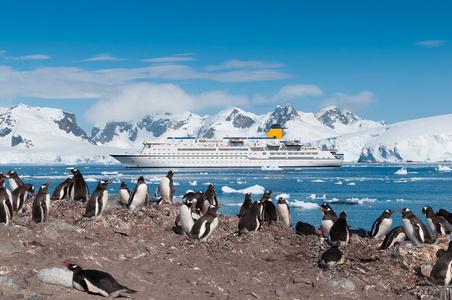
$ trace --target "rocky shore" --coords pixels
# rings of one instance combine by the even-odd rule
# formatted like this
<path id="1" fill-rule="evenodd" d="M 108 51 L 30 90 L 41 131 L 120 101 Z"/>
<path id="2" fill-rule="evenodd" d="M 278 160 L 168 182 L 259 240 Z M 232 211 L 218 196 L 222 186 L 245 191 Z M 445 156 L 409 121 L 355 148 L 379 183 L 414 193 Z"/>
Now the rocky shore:
<path id="1" fill-rule="evenodd" d="M 122 207 L 111 205 L 102 218 L 87 220 L 81 217 L 85 207 L 80 203 L 65 201 L 52 202 L 49 223 L 32 224 L 29 214 L 15 217 L 9 226 L 0 225 L 0 299 L 102 299 L 59 284 L 52 284 L 39 276 L 43 269 L 52 268 L 64 269 L 63 260 L 70 260 L 85 268 L 99 269 L 110 273 L 121 283 L 138 291 L 135 299 L 330 299 L 375 299 L 383 297 L 393 299 L 436 298 L 446 291 L 431 285 L 426 276 L 436 259 L 435 254 L 439 248 L 447 249 L 447 239 L 439 240 L 436 244 L 419 247 L 395 247 L 386 251 L 377 250 L 381 242 L 353 236 L 350 245 L 344 248 L 346 259 L 345 264 L 329 270 L 321 270 L 317 265 L 320 254 L 328 247 L 316 236 L 300 236 L 279 224 L 264 226 L 259 232 L 240 236 L 236 235 L 238 217 L 220 215 L 220 224 L 209 240 L 203 243 L 176 234 L 171 230 L 179 207 L 169 206 L 158 209 L 146 208 L 136 212 L 130 212 Z M 117 201 L 110 198 L 110 203 Z"/>

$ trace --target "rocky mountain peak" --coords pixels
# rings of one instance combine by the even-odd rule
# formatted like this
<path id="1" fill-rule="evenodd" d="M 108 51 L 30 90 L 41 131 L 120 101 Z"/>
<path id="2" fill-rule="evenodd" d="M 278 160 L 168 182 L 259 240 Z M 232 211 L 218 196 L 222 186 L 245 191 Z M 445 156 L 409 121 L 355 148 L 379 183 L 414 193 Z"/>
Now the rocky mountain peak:
<path id="1" fill-rule="evenodd" d="M 261 132 L 266 131 L 274 124 L 278 124 L 282 126 L 285 126 L 288 121 L 293 120 L 297 117 L 299 117 L 299 116 L 298 112 L 289 104 L 285 104 L 287 105 L 281 106 L 278 105 L 275 109 L 270 115 L 266 123 L 258 128 L 258 132 Z"/>
<path id="2" fill-rule="evenodd" d="M 321 110 L 316 116 L 319 121 L 324 125 L 330 128 L 334 129 L 337 124 L 347 125 L 360 120 L 360 118 L 351 112 L 345 110 L 341 110 L 341 109 L 335 106 L 331 106 Z"/>

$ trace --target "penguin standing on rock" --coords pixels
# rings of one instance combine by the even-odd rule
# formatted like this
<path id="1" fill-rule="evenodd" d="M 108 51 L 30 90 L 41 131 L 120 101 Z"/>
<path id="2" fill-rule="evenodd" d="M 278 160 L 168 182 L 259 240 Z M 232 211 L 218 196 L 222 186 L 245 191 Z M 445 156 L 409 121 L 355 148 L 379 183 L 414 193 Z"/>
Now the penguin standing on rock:
<path id="1" fill-rule="evenodd" d="M 439 209 L 439 210 L 436 214 L 439 216 L 441 216 L 447 220 L 451 225 L 452 223 L 452 214 L 448 211 L 444 209 Z"/>
<path id="2" fill-rule="evenodd" d="M 374 239 L 379 239 L 383 237 L 391 230 L 392 222 L 392 215 L 394 211 L 386 209 L 374 222 L 371 229 L 371 237 Z"/>
<path id="3" fill-rule="evenodd" d="M 18 187 L 24 184 L 23 182 L 15 170 L 10 170 L 7 174 L 8 179 L 10 188 L 12 191 L 14 190 Z"/>
<path id="4" fill-rule="evenodd" d="M 409 208 L 404 208 L 398 212 L 402 212 L 402 219 L 404 231 L 408 239 L 413 242 L 417 246 L 418 246 L 424 243 L 433 243 L 434 241 L 426 227 Z"/>
<path id="5" fill-rule="evenodd" d="M 331 208 L 329 204 L 325 203 L 323 203 L 320 207 L 321 210 L 323 214 L 321 225 L 321 231 L 323 238 L 329 238 L 331 228 L 336 221 L 337 220 L 337 216 L 333 209 Z"/>
<path id="6" fill-rule="evenodd" d="M 143 176 L 140 176 L 137 181 L 135 188 L 129 199 L 128 206 L 129 210 L 135 210 L 140 208 L 144 206 L 148 201 L 148 187 L 145 180 Z"/>
<path id="7" fill-rule="evenodd" d="M 183 196 L 182 201 L 183 205 L 184 203 L 186 204 L 190 203 L 191 212 L 194 219 L 198 219 L 201 217 L 200 212 L 196 207 L 198 203 L 203 203 L 207 202 L 208 203 L 206 200 L 203 192 L 188 192 Z M 206 212 L 207 214 L 207 209 Z"/>
<path id="8" fill-rule="evenodd" d="M 121 182 L 119 193 L 119 202 L 125 207 L 128 205 L 130 197 L 130 190 L 129 190 L 127 185 L 125 182 Z"/>
<path id="9" fill-rule="evenodd" d="M 0 188 L 4 188 L 6 195 L 4 198 L 6 201 L 6 205 L 10 208 L 8 209 L 9 213 L 9 219 L 10 221 L 13 217 L 14 209 L 12 198 L 12 194 L 11 191 L 7 188 L 5 186 L 5 180 L 7 177 L 2 173 L 0 173 Z"/>
<path id="10" fill-rule="evenodd" d="M 101 216 L 108 203 L 108 184 L 112 183 L 109 181 L 99 181 L 97 185 L 96 189 L 92 194 L 87 204 L 84 216 L 88 218 Z"/>
<path id="11" fill-rule="evenodd" d="M 50 208 L 50 196 L 48 193 L 48 185 L 47 183 L 42 185 L 41 186 L 33 202 L 32 207 L 32 218 L 34 222 L 39 223 L 43 222 L 47 222 Z"/>
<path id="12" fill-rule="evenodd" d="M 11 220 L 11 217 L 13 208 L 9 199 L 8 192 L 7 194 L 6 189 L 4 186 L 0 186 L 0 223 L 9 224 Z"/>
<path id="13" fill-rule="evenodd" d="M 214 206 L 211 206 L 208 211 L 206 215 L 203 216 L 195 222 L 190 232 L 189 236 L 193 239 L 197 239 L 201 241 L 201 242 L 206 241 L 217 227 L 219 223 L 219 220 L 217 212 L 218 208 Z"/>
<path id="14" fill-rule="evenodd" d="M 214 207 L 219 207 L 219 203 L 218 202 L 214 184 L 209 184 L 209 185 L 205 193 L 205 196 L 207 200 L 208 200 L 210 204 L 216 206 Z"/>
<path id="15" fill-rule="evenodd" d="M 23 208 L 24 203 L 29 199 L 33 197 L 34 195 L 35 190 L 33 185 L 29 184 L 24 184 L 16 188 L 12 193 L 12 198 L 13 208 L 15 212 L 21 212 Z"/>
<path id="16" fill-rule="evenodd" d="M 137 291 L 128 288 L 120 284 L 109 274 L 105 272 L 97 270 L 85 270 L 76 264 L 68 263 L 70 262 L 65 261 L 64 264 L 69 270 L 73 272 L 73 277 L 72 282 L 75 289 L 86 292 L 90 294 L 98 294 L 107 297 L 115 298 L 120 297 L 124 297 L 129 298 L 131 294 L 135 294 Z"/>
<path id="17" fill-rule="evenodd" d="M 448 245 L 447 251 L 441 255 L 439 257 L 432 269 L 430 277 L 431 281 L 437 285 L 448 286 L 451 281 L 452 277 L 452 241 L 450 241 Z"/>
<path id="18" fill-rule="evenodd" d="M 70 192 L 73 182 L 72 178 L 68 177 L 55 188 L 52 194 L 51 199 L 52 200 L 63 200 L 70 197 Z"/>
<path id="19" fill-rule="evenodd" d="M 72 200 L 85 202 L 88 201 L 89 197 L 89 192 L 88 187 L 80 170 L 76 168 L 72 168 L 71 171 L 73 175 L 73 185 L 72 192 L 71 196 Z"/>
<path id="20" fill-rule="evenodd" d="M 179 234 L 184 235 L 184 234 L 189 235 L 191 231 L 194 224 L 194 220 L 192 216 L 192 206 L 194 198 L 192 198 L 186 199 L 184 196 L 184 201 L 182 201 L 182 203 L 180 207 L 179 214 L 176 218 L 175 224 L 174 231 Z"/>
<path id="21" fill-rule="evenodd" d="M 270 225 L 272 221 L 278 222 L 278 218 L 277 211 L 275 206 L 271 200 L 271 191 L 265 191 L 260 201 L 262 205 L 261 212 L 261 218 L 262 222 L 268 222 Z"/>
<path id="22" fill-rule="evenodd" d="M 443 234 L 441 235 L 450 234 L 452 231 L 452 226 L 445 218 L 434 213 L 433 209 L 429 206 L 426 206 L 422 208 L 421 214 L 425 215 L 427 219 L 427 224 L 433 236 L 434 235 Z"/>
<path id="23" fill-rule="evenodd" d="M 386 235 L 381 246 L 380 245 L 380 250 L 384 250 L 389 248 L 396 244 L 396 243 L 400 243 L 406 240 L 407 238 L 405 234 L 403 226 L 398 226 L 389 231 Z"/>
<path id="24" fill-rule="evenodd" d="M 259 230 L 261 226 L 261 221 L 260 217 L 261 211 L 261 203 L 256 201 L 255 201 L 248 210 L 245 211 L 245 213 L 240 219 L 238 224 L 239 234 L 243 234 L 249 232 L 255 232 Z"/>
<path id="25" fill-rule="evenodd" d="M 291 215 L 289 206 L 285 198 L 283 197 L 279 197 L 278 199 L 277 214 L 280 222 L 284 224 L 285 226 L 290 227 L 291 227 Z"/>
<path id="26" fill-rule="evenodd" d="M 333 246 L 328 249 L 323 253 L 322 253 L 321 257 L 319 261 L 319 266 L 324 269 L 326 269 L 332 267 L 336 265 L 343 264 L 345 260 L 345 257 L 341 250 L 339 249 L 337 245 Z"/>
<path id="27" fill-rule="evenodd" d="M 246 193 L 245 196 L 245 198 L 240 209 L 240 211 L 238 215 L 238 217 L 242 218 L 251 207 L 253 203 L 252 204 L 251 193 Z"/>
<path id="28" fill-rule="evenodd" d="M 331 228 L 330 232 L 330 236 L 329 240 L 332 245 L 336 245 L 340 246 L 349 244 L 350 233 L 348 227 L 348 225 L 346 219 L 347 216 L 345 212 L 341 212 L 338 219 L 336 221 Z"/>
<path id="29" fill-rule="evenodd" d="M 170 170 L 167 174 L 166 176 L 161 179 L 158 191 L 162 198 L 160 203 L 167 204 L 173 204 L 173 198 L 175 190 L 174 187 L 173 178 L 174 172 Z"/>

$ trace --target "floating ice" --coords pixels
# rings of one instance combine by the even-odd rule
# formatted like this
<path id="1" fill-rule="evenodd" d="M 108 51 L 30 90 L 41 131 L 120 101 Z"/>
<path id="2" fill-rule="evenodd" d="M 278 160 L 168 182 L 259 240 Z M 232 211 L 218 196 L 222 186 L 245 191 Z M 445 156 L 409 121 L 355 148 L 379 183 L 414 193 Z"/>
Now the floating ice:
<path id="1" fill-rule="evenodd" d="M 297 208 L 308 209 L 315 209 L 319 207 L 319 205 L 315 203 L 310 202 L 306 202 L 297 200 L 293 201 L 291 201 L 289 202 L 289 206 Z"/>
<path id="2" fill-rule="evenodd" d="M 338 181 L 338 182 L 333 183 L 336 185 L 341 185 L 344 183 L 342 181 Z"/>
<path id="3" fill-rule="evenodd" d="M 89 182 L 97 182 L 97 179 L 90 177 L 84 179 L 86 180 L 84 181 Z"/>
<path id="4" fill-rule="evenodd" d="M 261 170 L 282 170 L 280 167 L 276 166 L 263 166 L 262 165 Z"/>
<path id="5" fill-rule="evenodd" d="M 100 173 L 105 176 L 119 175 L 123 175 L 121 174 L 117 171 L 104 171 Z"/>
<path id="6" fill-rule="evenodd" d="M 315 179 L 310 182 L 316 183 L 320 183 L 325 182 L 324 180 L 320 179 Z"/>
<path id="7" fill-rule="evenodd" d="M 407 168 L 403 167 L 401 168 L 394 173 L 394 175 L 407 175 L 408 173 Z"/>
<path id="8" fill-rule="evenodd" d="M 439 166 L 435 169 L 439 172 L 451 172 L 452 170 L 452 168 L 448 166 L 438 165 Z"/>
<path id="9" fill-rule="evenodd" d="M 235 183 L 240 184 L 244 184 L 248 182 L 245 181 L 237 180 L 237 182 Z"/>
<path id="10" fill-rule="evenodd" d="M 354 186 L 357 184 L 355 182 L 351 182 L 346 185 L 350 186 Z"/>
<path id="11" fill-rule="evenodd" d="M 282 198 L 286 199 L 286 200 L 290 198 L 290 194 L 284 193 L 280 193 L 282 194 L 278 194 L 275 198 L 276 200 L 282 197 Z"/>
<path id="12" fill-rule="evenodd" d="M 352 204 L 354 203 L 362 205 L 361 204 L 373 203 L 377 200 L 374 198 L 356 198 L 352 197 L 354 198 L 348 198 L 346 201 Z"/>
<path id="13" fill-rule="evenodd" d="M 400 199 L 396 199 L 396 202 L 406 202 L 406 200 L 402 198 L 398 198 Z"/>
<path id="14" fill-rule="evenodd" d="M 317 196 L 316 194 L 311 194 L 306 197 L 308 199 L 314 200 L 318 197 Z"/>
<path id="15" fill-rule="evenodd" d="M 220 190 L 224 193 L 239 193 L 244 194 L 249 193 L 256 194 L 260 194 L 264 193 L 265 189 L 265 188 L 259 185 L 254 185 L 247 188 L 238 190 L 227 186 L 223 186 Z"/>
<path id="16" fill-rule="evenodd" d="M 237 206 L 241 207 L 242 205 L 242 203 L 223 203 L 223 205 L 228 206 Z"/>
<path id="17" fill-rule="evenodd" d="M 196 180 L 194 181 L 189 181 L 189 185 L 192 186 L 196 186 L 197 185 L 197 181 Z"/>

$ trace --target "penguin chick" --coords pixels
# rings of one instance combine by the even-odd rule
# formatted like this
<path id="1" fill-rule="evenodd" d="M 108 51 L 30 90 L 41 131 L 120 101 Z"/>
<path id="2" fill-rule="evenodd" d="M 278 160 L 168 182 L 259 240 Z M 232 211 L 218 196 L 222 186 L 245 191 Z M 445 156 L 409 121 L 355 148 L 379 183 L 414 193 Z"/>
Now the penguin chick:
<path id="1" fill-rule="evenodd" d="M 84 217 L 88 218 L 101 216 L 107 205 L 108 201 L 108 185 L 112 182 L 103 180 L 98 182 L 96 189 L 92 194 L 87 204 Z"/>
<path id="2" fill-rule="evenodd" d="M 207 214 L 202 217 L 195 222 L 190 232 L 189 236 L 193 239 L 197 239 L 201 241 L 201 242 L 206 241 L 217 227 L 219 222 L 217 212 L 218 208 L 214 206 L 211 206 L 208 211 Z"/>
<path id="3" fill-rule="evenodd" d="M 42 185 L 41 186 L 33 202 L 32 207 L 32 218 L 34 222 L 39 223 L 43 222 L 47 222 L 50 208 L 50 196 L 48 193 L 48 185 L 47 183 Z"/>
<path id="4" fill-rule="evenodd" d="M 129 298 L 131 294 L 135 294 L 137 291 L 128 288 L 120 284 L 109 274 L 105 272 L 97 270 L 85 270 L 76 264 L 70 263 L 65 260 L 64 264 L 69 270 L 73 272 L 73 277 L 72 282 L 75 289 L 86 292 L 90 294 L 97 294 L 101 295 L 105 297 L 113 297 L 111 298 L 124 297 Z"/>
<path id="5" fill-rule="evenodd" d="M 324 269 L 326 269 L 332 267 L 336 265 L 343 264 L 345 260 L 345 257 L 341 250 L 339 249 L 337 245 L 331 247 L 324 252 L 323 252 L 319 261 L 319 266 Z"/>

